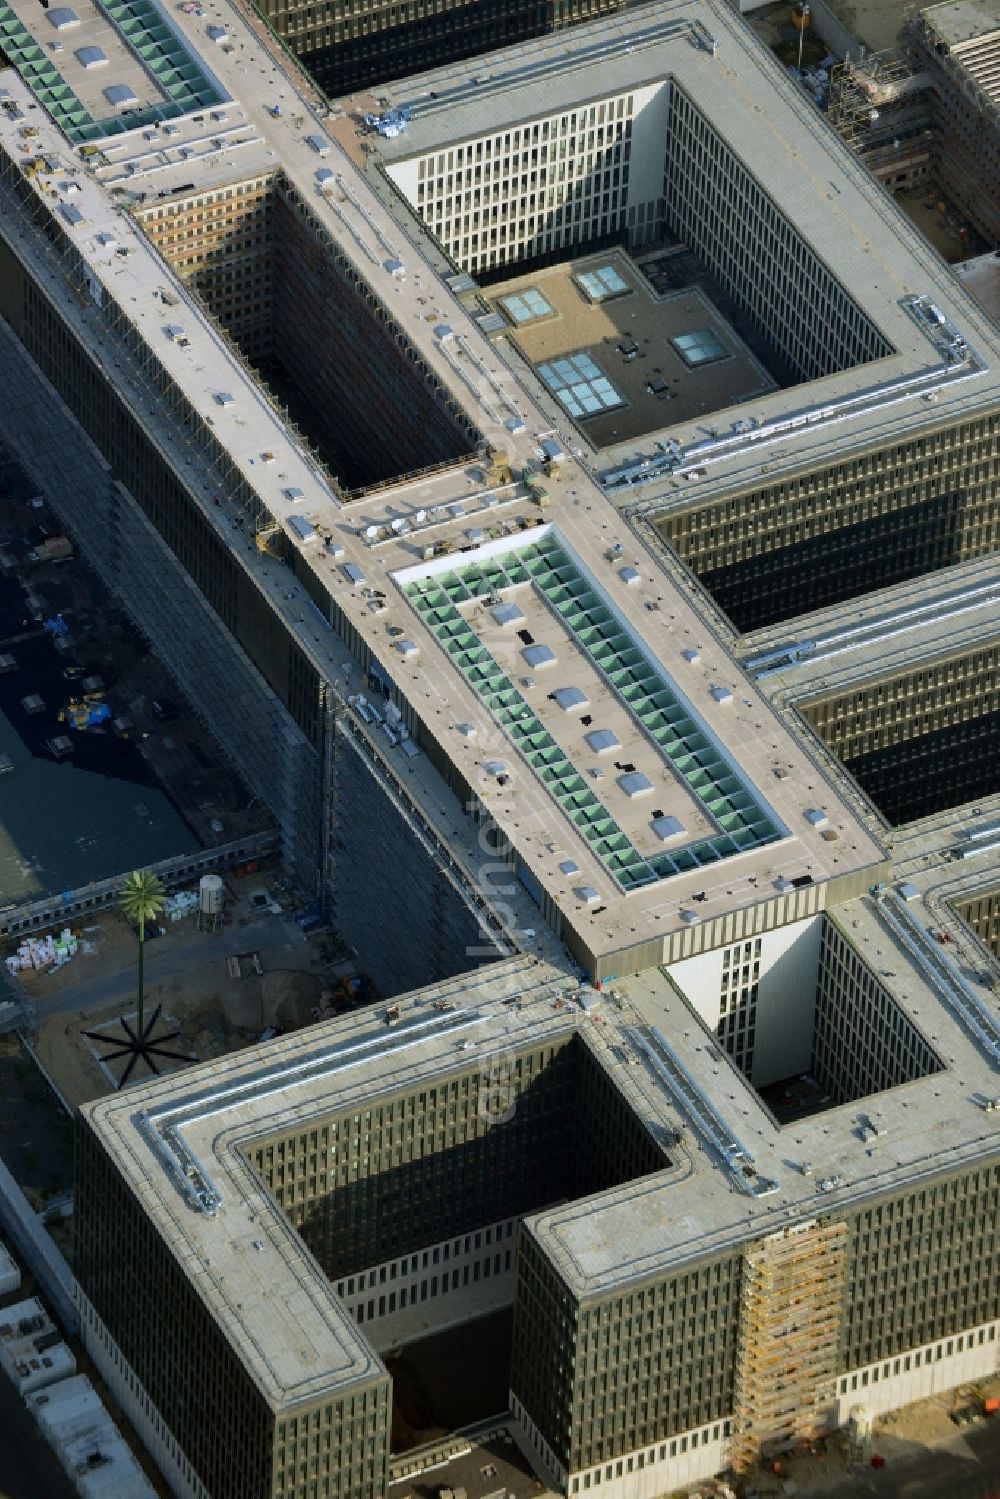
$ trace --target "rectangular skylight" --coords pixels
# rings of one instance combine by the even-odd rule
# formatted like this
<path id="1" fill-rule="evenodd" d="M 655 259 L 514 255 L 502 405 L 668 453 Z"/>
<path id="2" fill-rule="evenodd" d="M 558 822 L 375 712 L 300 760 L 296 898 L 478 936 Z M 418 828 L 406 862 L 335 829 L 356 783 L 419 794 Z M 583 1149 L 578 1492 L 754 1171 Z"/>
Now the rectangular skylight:
<path id="1" fill-rule="evenodd" d="M 550 535 L 485 559 L 470 559 L 445 572 L 424 576 L 418 567 L 398 575 L 412 606 L 446 647 L 455 664 L 620 888 L 629 891 L 680 872 L 695 870 L 780 837 L 778 829 L 739 778 L 724 752 L 693 719 L 669 680 L 646 657 L 554 537 Z M 717 830 L 698 841 L 686 841 L 683 825 L 653 812 L 650 827 L 661 848 L 654 855 L 641 854 L 570 756 L 543 723 L 460 608 L 468 602 L 531 583 L 559 614 L 563 625 L 708 814 Z M 628 767 L 621 768 L 620 795 L 643 798 L 654 790 L 650 777 Z M 595 728 L 585 739 L 592 754 L 621 747 L 612 732 Z M 533 685 L 533 680 L 520 678 L 520 687 Z"/>
<path id="2" fill-rule="evenodd" d="M 500 305 L 513 323 L 518 326 L 552 315 L 553 309 L 541 293 L 536 288 L 529 288 L 499 299 Z"/>
<path id="3" fill-rule="evenodd" d="M 695 366 L 716 361 L 728 357 L 729 352 L 711 329 L 702 329 L 673 337 L 670 342 L 688 366 Z"/>
<path id="4" fill-rule="evenodd" d="M 589 300 L 593 302 L 598 302 L 630 292 L 631 288 L 628 283 L 613 266 L 605 265 L 579 274 L 573 278 Z"/>
<path id="5" fill-rule="evenodd" d="M 544 383 L 573 417 L 585 418 L 622 406 L 625 401 L 588 353 L 580 352 L 555 359 L 537 366 L 537 371 Z"/>

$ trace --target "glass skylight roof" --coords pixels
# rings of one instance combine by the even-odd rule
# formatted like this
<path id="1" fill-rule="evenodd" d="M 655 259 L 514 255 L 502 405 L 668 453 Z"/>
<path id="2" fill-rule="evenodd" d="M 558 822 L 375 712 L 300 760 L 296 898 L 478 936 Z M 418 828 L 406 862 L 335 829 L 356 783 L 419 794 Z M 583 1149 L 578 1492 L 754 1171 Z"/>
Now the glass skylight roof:
<path id="1" fill-rule="evenodd" d="M 630 292 L 632 288 L 613 266 L 607 265 L 583 272 L 573 277 L 578 285 L 592 302 L 598 302 Z"/>
<path id="2" fill-rule="evenodd" d="M 500 298 L 500 304 L 513 323 L 521 325 L 549 316 L 554 310 L 541 293 L 536 288 L 529 288 L 521 292 Z"/>
<path id="3" fill-rule="evenodd" d="M 676 336 L 670 340 L 675 349 L 689 366 L 695 366 L 715 361 L 727 357 L 729 352 L 711 329 L 702 329 Z"/>
<path id="4" fill-rule="evenodd" d="M 132 110 L 127 119 L 114 115 L 98 121 L 88 112 L 7 0 L 0 0 L 0 48 L 70 140 L 78 145 L 162 119 L 168 119 L 223 102 L 223 97 L 152 0 L 104 0 L 103 8 L 166 96 L 162 102 Z"/>
<path id="5" fill-rule="evenodd" d="M 537 372 L 547 387 L 573 417 L 587 417 L 624 405 L 623 398 L 589 355 L 583 352 L 558 358 L 537 366 Z"/>
<path id="6" fill-rule="evenodd" d="M 692 718 L 667 679 L 657 673 L 633 639 L 617 621 L 550 533 L 538 542 L 443 573 L 402 583 L 407 597 L 506 734 L 620 886 L 627 891 L 776 840 L 781 835 L 723 755 Z M 538 588 L 574 639 L 703 806 L 719 831 L 712 838 L 647 857 L 639 852 L 476 633 L 471 622 L 461 614 L 458 606 L 526 583 Z"/>

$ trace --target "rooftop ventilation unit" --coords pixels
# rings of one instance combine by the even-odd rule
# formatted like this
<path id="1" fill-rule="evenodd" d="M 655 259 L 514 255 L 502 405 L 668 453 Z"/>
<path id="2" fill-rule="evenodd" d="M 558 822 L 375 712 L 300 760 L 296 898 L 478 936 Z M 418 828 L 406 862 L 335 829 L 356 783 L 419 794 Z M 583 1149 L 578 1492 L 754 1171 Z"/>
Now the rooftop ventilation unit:
<path id="1" fill-rule="evenodd" d="M 556 654 L 546 645 L 532 645 L 522 650 L 522 656 L 529 667 L 536 669 L 556 664 Z"/>
<path id="2" fill-rule="evenodd" d="M 665 842 L 683 835 L 685 831 L 684 825 L 674 816 L 665 815 L 653 819 L 651 823 L 651 829 L 658 839 Z"/>
<path id="3" fill-rule="evenodd" d="M 109 103 L 116 108 L 122 108 L 129 107 L 137 103 L 137 96 L 131 87 L 125 84 L 114 84 L 104 89 L 104 94 Z"/>
<path id="4" fill-rule="evenodd" d="M 304 543 L 314 540 L 317 535 L 316 529 L 305 517 L 293 514 L 288 519 L 289 528 L 298 541 Z"/>
<path id="5" fill-rule="evenodd" d="M 552 695 L 553 699 L 562 710 L 568 712 L 581 712 L 589 706 L 589 701 L 585 693 L 577 687 L 559 688 Z"/>
<path id="6" fill-rule="evenodd" d="M 621 748 L 621 743 L 617 736 L 610 730 L 602 729 L 586 733 L 585 738 L 587 743 L 592 752 L 600 755 Z"/>
<path id="7" fill-rule="evenodd" d="M 514 603 L 503 603 L 491 608 L 490 612 L 496 624 L 505 627 L 521 623 L 526 617 L 523 611 Z"/>
<path id="8" fill-rule="evenodd" d="M 627 797 L 634 798 L 649 794 L 654 789 L 651 781 L 642 772 L 632 772 L 619 776 L 618 785 Z"/>
<path id="9" fill-rule="evenodd" d="M 584 886 L 576 887 L 574 892 L 580 901 L 586 905 L 592 905 L 597 903 L 599 899 L 599 892 L 593 887 L 585 884 Z"/>

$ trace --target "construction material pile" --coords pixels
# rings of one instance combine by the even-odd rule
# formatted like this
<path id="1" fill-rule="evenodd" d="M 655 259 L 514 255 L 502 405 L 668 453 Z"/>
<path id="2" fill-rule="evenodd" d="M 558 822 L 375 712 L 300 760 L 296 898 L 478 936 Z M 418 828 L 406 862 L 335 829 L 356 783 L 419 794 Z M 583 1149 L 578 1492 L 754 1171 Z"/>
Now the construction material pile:
<path id="1" fill-rule="evenodd" d="M 179 891 L 168 896 L 164 905 L 164 913 L 171 921 L 176 922 L 197 912 L 199 904 L 199 896 L 197 891 Z"/>
<path id="2" fill-rule="evenodd" d="M 65 965 L 78 951 L 79 943 L 77 938 L 68 927 L 55 937 L 51 934 L 40 937 L 29 936 L 21 941 L 16 952 L 5 959 L 9 972 L 14 973 L 25 970 L 54 971 Z"/>

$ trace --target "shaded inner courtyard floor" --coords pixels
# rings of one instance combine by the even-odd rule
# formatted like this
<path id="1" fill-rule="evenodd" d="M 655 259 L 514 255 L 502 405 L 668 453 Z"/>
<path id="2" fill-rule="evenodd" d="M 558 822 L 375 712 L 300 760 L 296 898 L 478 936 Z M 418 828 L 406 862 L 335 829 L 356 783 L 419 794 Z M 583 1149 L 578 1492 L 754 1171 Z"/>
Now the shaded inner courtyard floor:
<path id="1" fill-rule="evenodd" d="M 393 1381 L 391 1451 L 396 1455 L 488 1418 L 508 1411 L 513 1319 L 513 1308 L 508 1309 L 425 1338 L 387 1356 L 386 1362 Z"/>

